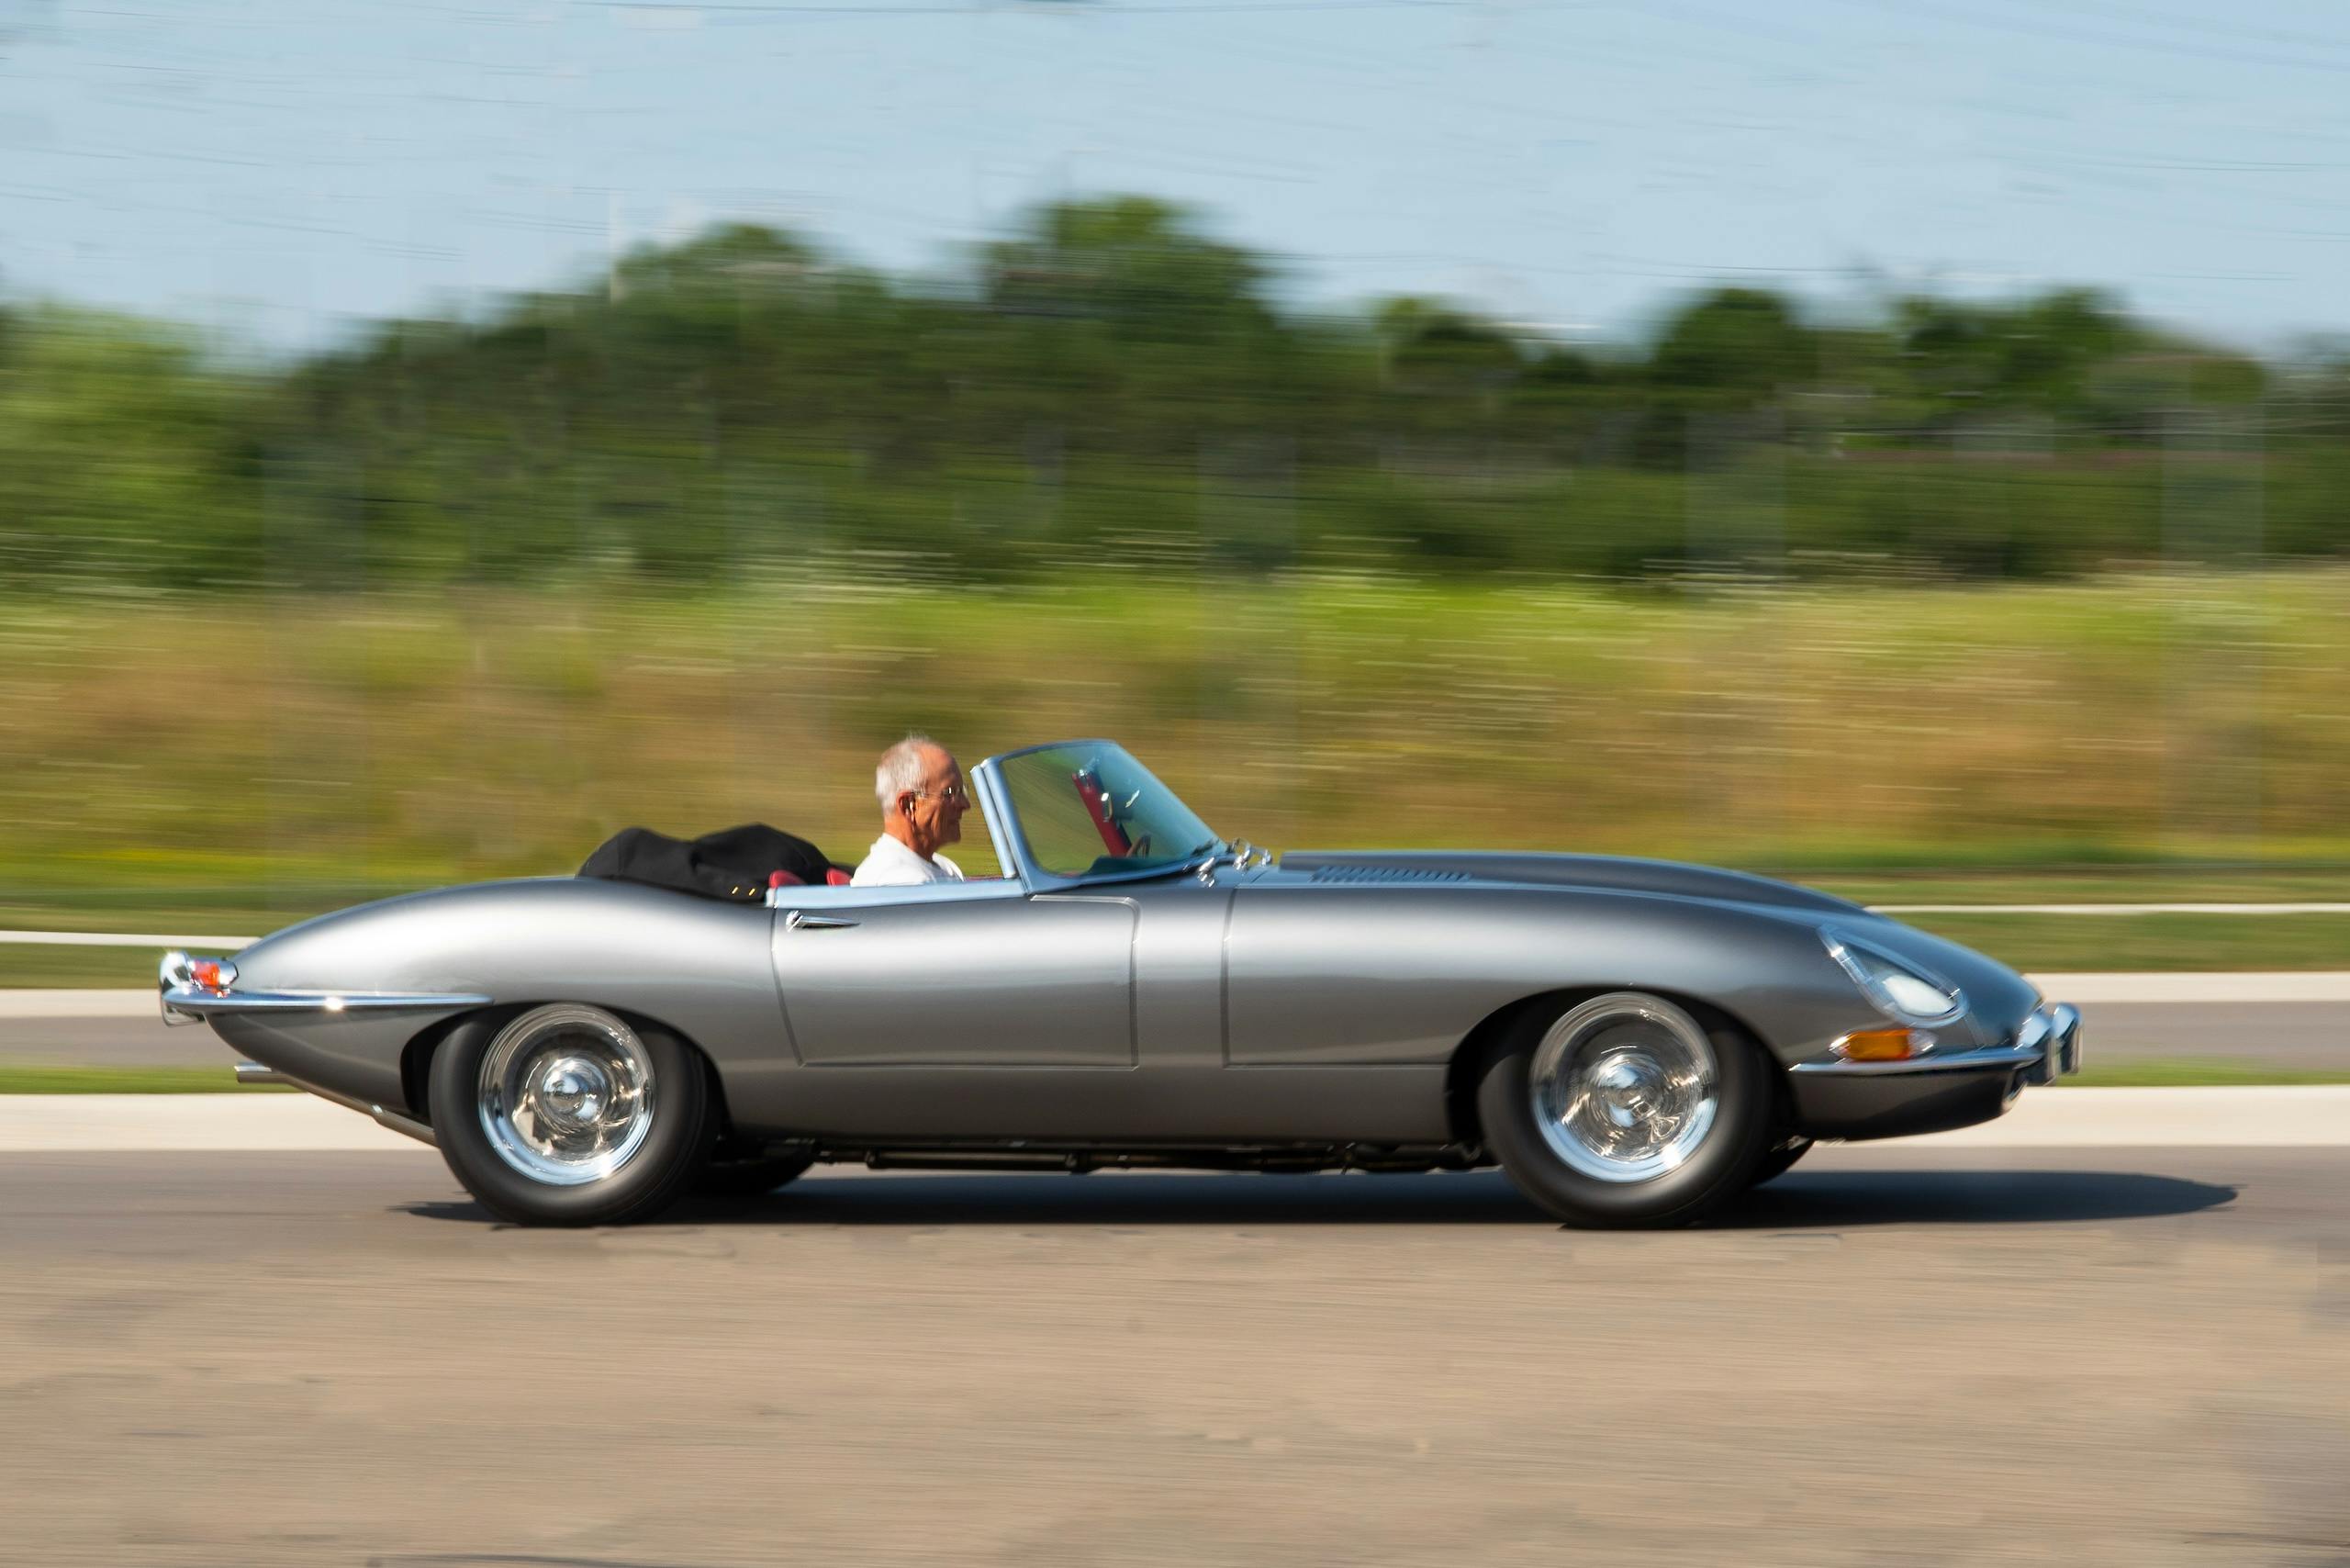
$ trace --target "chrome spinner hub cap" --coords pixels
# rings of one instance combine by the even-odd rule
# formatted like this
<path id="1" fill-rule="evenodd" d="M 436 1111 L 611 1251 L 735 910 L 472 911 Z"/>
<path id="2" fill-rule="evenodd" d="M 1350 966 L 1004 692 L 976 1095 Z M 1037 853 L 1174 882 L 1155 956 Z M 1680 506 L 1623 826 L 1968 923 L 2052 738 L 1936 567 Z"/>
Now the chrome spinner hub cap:
<path id="1" fill-rule="evenodd" d="M 497 1036 L 482 1058 L 477 1112 L 492 1148 L 508 1166 L 534 1180 L 554 1185 L 579 1185 L 611 1175 L 637 1153 L 652 1126 L 655 1106 L 653 1065 L 642 1041 L 623 1021 L 599 1009 L 577 1004 L 557 1004 L 532 1010 L 512 1021 Z"/>
<path id="2" fill-rule="evenodd" d="M 1530 1066 L 1536 1122 L 1550 1151 L 1579 1174 L 1611 1182 L 1644 1182 L 1677 1170 L 1706 1141 L 1719 1110 L 1718 1067 L 1711 1041 L 1687 1013 L 1658 998 L 1627 991 L 1595 998 L 1570 1011 L 1546 1032 Z"/>

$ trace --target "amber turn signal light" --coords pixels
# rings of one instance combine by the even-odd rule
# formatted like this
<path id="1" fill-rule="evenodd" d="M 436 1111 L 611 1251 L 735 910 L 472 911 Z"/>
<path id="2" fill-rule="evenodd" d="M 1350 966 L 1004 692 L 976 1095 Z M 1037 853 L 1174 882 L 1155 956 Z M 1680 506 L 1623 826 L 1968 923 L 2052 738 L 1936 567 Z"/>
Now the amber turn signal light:
<path id="1" fill-rule="evenodd" d="M 1832 1043 L 1830 1049 L 1837 1056 L 1852 1061 L 1897 1061 L 1908 1059 L 1923 1051 L 1930 1043 L 1932 1037 L 1920 1031 L 1901 1027 L 1888 1027 L 1855 1031 L 1843 1035 Z"/>

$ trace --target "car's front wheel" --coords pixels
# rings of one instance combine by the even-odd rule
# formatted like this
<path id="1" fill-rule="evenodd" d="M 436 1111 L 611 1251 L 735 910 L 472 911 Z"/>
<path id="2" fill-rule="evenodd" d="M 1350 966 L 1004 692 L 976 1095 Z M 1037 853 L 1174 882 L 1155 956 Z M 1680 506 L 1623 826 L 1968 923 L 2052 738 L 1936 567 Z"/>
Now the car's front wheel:
<path id="1" fill-rule="evenodd" d="M 1476 1100 L 1486 1139 L 1518 1188 L 1550 1213 L 1571 1225 L 1597 1227 L 1659 1226 L 1687 1223 L 1747 1185 L 1771 1136 L 1774 1093 L 1761 1048 L 1723 1019 L 1702 1023 L 1688 1009 L 1659 996 L 1628 990 L 1596 996 L 1555 1012 L 1538 1012 L 1523 1021 L 1484 1063 Z"/>
<path id="2" fill-rule="evenodd" d="M 573 1226 L 625 1223 L 648 1217 L 688 1190 L 708 1154 L 710 1100 L 703 1066 L 686 1043 L 658 1029 L 638 1026 L 604 1009 L 565 1002 L 534 1007 L 517 1014 L 470 1021 L 454 1031 L 433 1056 L 429 1081 L 431 1116 L 440 1148 L 453 1173 L 472 1195 L 495 1215 L 516 1223 Z"/>

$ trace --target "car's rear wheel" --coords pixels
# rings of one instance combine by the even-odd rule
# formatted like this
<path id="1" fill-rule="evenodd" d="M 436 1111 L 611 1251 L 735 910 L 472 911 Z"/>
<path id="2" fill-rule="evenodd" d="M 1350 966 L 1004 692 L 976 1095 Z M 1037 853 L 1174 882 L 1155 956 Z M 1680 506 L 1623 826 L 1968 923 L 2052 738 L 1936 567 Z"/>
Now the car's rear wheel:
<path id="1" fill-rule="evenodd" d="M 1597 1227 L 1661 1226 L 1687 1223 L 1747 1185 L 1771 1134 L 1773 1101 L 1768 1069 L 1759 1047 L 1724 1020 L 1702 1022 L 1686 1008 L 1651 993 L 1616 991 L 1527 1017 L 1486 1060 L 1476 1100 L 1487 1142 L 1516 1185 L 1550 1214 L 1572 1225 Z"/>
<path id="2" fill-rule="evenodd" d="M 569 1226 L 624 1223 L 650 1216 L 688 1190 L 708 1155 L 710 1101 L 702 1065 L 686 1043 L 659 1029 L 638 1026 L 604 1009 L 563 1002 L 460 1025 L 433 1055 L 429 1081 L 431 1122 L 451 1171 L 475 1198 L 498 1216 L 519 1223 Z"/>

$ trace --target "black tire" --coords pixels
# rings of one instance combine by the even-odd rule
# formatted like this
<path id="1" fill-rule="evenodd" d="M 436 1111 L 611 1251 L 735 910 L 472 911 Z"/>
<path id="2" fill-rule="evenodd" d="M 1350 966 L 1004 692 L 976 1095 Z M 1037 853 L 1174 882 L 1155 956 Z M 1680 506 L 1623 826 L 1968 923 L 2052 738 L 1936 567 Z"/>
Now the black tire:
<path id="1" fill-rule="evenodd" d="M 496 1216 L 517 1224 L 549 1226 L 618 1225 L 648 1219 L 688 1191 L 711 1151 L 711 1105 L 705 1065 L 690 1046 L 666 1031 L 631 1024 L 602 1009 L 561 1002 L 470 1020 L 454 1029 L 432 1057 L 428 1081 L 431 1118 L 444 1161 L 467 1192 Z M 609 1170 L 567 1185 L 532 1176 L 502 1150 L 483 1104 L 483 1066 L 501 1041 L 516 1031 L 508 1058 L 529 1044 L 531 1028 L 551 1031 L 573 1025 L 592 1040 L 600 1028 L 616 1028 L 641 1051 L 643 1069 L 649 1070 L 649 1103 L 639 1139 Z"/>
<path id="2" fill-rule="evenodd" d="M 804 1174 L 815 1163 L 812 1152 L 738 1159 L 712 1159 L 698 1173 L 692 1190 L 699 1195 L 731 1198 L 751 1198 L 764 1195 Z"/>
<path id="3" fill-rule="evenodd" d="M 1774 1180 L 1787 1171 L 1815 1146 L 1812 1139 L 1791 1136 L 1767 1149 L 1748 1183 L 1750 1187 L 1756 1187 Z"/>
<path id="4" fill-rule="evenodd" d="M 1772 1071 L 1761 1047 L 1727 1020 L 1644 992 L 1618 991 L 1528 1014 L 1498 1045 L 1483 1066 L 1475 1096 L 1485 1141 L 1516 1185 L 1531 1200 L 1567 1225 L 1594 1228 L 1667 1227 L 1689 1223 L 1746 1187 L 1772 1137 L 1774 1103 Z M 1653 1024 L 1669 1045 L 1710 1058 L 1712 1114 L 1674 1165 L 1655 1174 L 1609 1179 L 1579 1170 L 1551 1141 L 1538 1120 L 1535 1066 L 1555 1029 L 1570 1061 L 1590 1060 L 1568 1046 L 1586 1029 L 1606 1030 L 1610 1006 L 1639 1024 Z M 1584 1163 L 1610 1163 L 1592 1154 Z"/>

